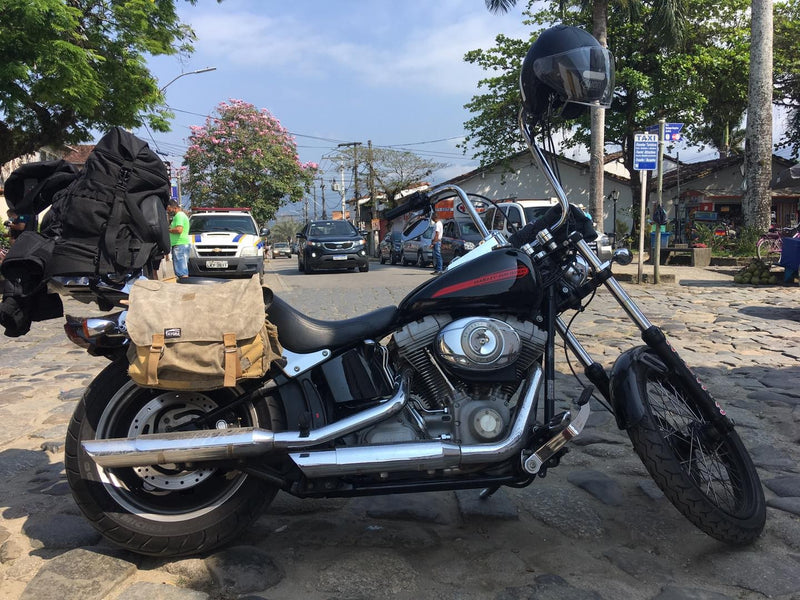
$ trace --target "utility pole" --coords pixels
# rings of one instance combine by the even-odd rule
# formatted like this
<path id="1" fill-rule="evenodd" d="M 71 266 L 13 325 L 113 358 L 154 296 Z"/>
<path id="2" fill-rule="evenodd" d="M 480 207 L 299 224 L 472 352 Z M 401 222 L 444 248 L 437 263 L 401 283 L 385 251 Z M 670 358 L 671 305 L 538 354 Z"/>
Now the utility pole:
<path id="1" fill-rule="evenodd" d="M 358 177 L 358 170 L 357 147 L 363 144 L 359 142 L 351 142 L 347 143 L 342 143 L 338 144 L 338 147 L 353 147 L 353 166 L 354 188 L 354 210 L 353 221 L 358 222 L 360 216 L 358 213 L 358 200 L 359 196 Z"/>
<path id="2" fill-rule="evenodd" d="M 379 223 L 378 206 L 377 200 L 374 187 L 374 177 L 373 160 L 374 160 L 372 144 L 371 140 L 368 140 L 368 152 L 367 156 L 368 166 L 368 187 L 369 191 L 372 221 Z M 371 251 L 373 255 L 377 256 L 378 245 L 380 236 L 380 227 L 378 223 L 375 231 L 372 235 L 370 241 Z"/>
<path id="3" fill-rule="evenodd" d="M 340 164 L 341 185 L 334 180 L 336 179 L 331 179 L 331 189 L 339 192 L 341 196 L 341 200 L 342 220 L 346 220 L 346 204 L 345 200 L 346 192 L 344 177 L 344 165 Z"/>
<path id="4" fill-rule="evenodd" d="M 325 201 L 325 193 L 324 195 L 325 185 L 324 178 L 320 176 L 320 184 L 322 203 L 322 212 L 321 219 L 327 219 Z"/>
<path id="5" fill-rule="evenodd" d="M 316 187 L 315 185 L 312 189 L 313 197 L 313 220 L 317 220 L 317 202 L 316 191 Z"/>

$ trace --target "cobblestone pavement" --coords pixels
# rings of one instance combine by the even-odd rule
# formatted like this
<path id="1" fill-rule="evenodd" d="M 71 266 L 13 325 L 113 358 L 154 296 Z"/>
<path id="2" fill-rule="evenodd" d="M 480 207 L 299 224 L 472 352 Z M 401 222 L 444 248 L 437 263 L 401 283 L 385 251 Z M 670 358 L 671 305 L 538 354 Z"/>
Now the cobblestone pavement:
<path id="1" fill-rule="evenodd" d="M 99 600 L 264 598 L 269 599 L 445 599 L 540 600 L 562 598 L 602 600 L 625 598 L 654 600 L 799 599 L 800 592 L 800 291 L 796 288 L 734 288 L 728 275 L 688 268 L 663 285 L 630 285 L 626 287 L 653 322 L 658 323 L 732 416 L 759 469 L 769 503 L 766 532 L 751 548 L 729 548 L 704 535 L 679 515 L 650 480 L 626 438 L 607 413 L 597 412 L 560 467 L 525 489 L 503 489 L 485 502 L 474 491 L 328 500 L 298 500 L 282 493 L 237 545 L 204 556 L 171 561 L 149 559 L 116 550 L 101 539 L 79 513 L 68 491 L 63 468 L 63 440 L 69 417 L 85 386 L 105 364 L 103 359 L 91 358 L 64 338 L 59 320 L 36 324 L 24 338 L 0 340 L 0 482 L 0 600 L 95 599 Z M 312 295 L 275 274 L 268 281 L 283 298 L 316 317 L 321 305 L 337 306 L 336 319 L 399 301 L 407 289 L 384 285 L 354 298 L 346 279 Z M 636 332 L 603 292 L 572 326 L 588 350 L 607 366 L 637 339 Z M 558 376 L 559 389 L 568 397 L 578 388 L 563 366 Z M 82 315 L 92 311 L 69 300 L 66 311 Z"/>

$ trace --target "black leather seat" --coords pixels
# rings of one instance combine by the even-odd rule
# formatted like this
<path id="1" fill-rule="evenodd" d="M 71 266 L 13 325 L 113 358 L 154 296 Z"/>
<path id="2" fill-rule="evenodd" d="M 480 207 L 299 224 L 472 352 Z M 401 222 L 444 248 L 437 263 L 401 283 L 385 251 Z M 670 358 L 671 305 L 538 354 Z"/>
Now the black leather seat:
<path id="1" fill-rule="evenodd" d="M 395 319 L 397 312 L 397 306 L 384 307 L 354 318 L 336 321 L 324 321 L 307 316 L 292 307 L 275 295 L 267 309 L 268 320 L 277 326 L 281 344 L 289 351 L 299 353 L 308 353 L 347 345 L 365 340 L 383 337 L 388 331 Z"/>

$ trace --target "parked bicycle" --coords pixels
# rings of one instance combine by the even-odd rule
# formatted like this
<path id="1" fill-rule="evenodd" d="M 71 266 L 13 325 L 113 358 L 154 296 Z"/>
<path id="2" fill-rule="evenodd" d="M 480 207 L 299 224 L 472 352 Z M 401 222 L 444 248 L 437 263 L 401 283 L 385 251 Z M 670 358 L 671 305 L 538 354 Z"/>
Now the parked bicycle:
<path id="1" fill-rule="evenodd" d="M 757 243 L 757 257 L 761 260 L 765 260 L 770 263 L 778 263 L 781 255 L 783 243 L 783 238 L 800 238 L 800 226 L 789 228 L 772 228 L 760 237 Z"/>

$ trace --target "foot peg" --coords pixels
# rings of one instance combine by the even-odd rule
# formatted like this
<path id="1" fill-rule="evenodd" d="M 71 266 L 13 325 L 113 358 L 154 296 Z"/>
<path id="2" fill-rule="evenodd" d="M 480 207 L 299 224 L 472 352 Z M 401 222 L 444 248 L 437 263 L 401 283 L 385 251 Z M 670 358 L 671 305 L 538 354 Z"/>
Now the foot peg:
<path id="1" fill-rule="evenodd" d="M 523 467 L 525 471 L 533 475 L 537 474 L 545 463 L 553 456 L 569 441 L 581 433 L 587 421 L 591 411 L 588 400 L 594 389 L 590 386 L 585 388 L 578 402 L 581 407 L 575 418 L 563 429 L 539 448 L 533 454 L 523 461 Z M 568 418 L 569 412 L 564 417 Z"/>

